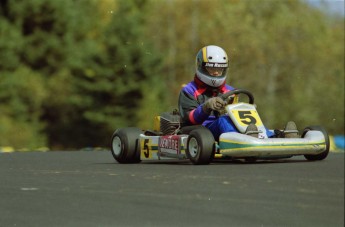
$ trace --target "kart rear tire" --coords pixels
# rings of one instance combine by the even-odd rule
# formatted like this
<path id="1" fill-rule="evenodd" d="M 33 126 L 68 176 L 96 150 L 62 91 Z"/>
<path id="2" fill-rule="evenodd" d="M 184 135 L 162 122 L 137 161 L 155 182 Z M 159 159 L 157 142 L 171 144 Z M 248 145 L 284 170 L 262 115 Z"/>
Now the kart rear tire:
<path id="1" fill-rule="evenodd" d="M 321 160 L 325 159 L 328 155 L 330 148 L 330 142 L 328 134 L 326 130 L 321 126 L 310 126 L 305 128 L 302 134 L 302 138 L 304 138 L 304 137 L 308 131 L 318 131 L 322 132 L 325 138 L 326 148 L 322 153 L 315 155 L 304 155 L 305 158 L 310 161 L 314 161 Z"/>
<path id="2" fill-rule="evenodd" d="M 198 165 L 206 165 L 210 163 L 213 159 L 214 157 L 215 148 L 214 150 L 215 142 L 214 138 L 212 134 L 207 128 L 204 127 L 193 130 L 190 133 L 187 140 L 187 145 L 186 154 L 193 164 Z"/>
<path id="3" fill-rule="evenodd" d="M 141 130 L 137 128 L 133 127 L 128 127 L 130 128 L 125 128 L 117 129 L 114 133 L 112 137 L 111 150 L 112 155 L 115 159 L 117 161 L 120 163 L 138 163 L 141 161 L 140 158 L 140 148 L 139 137 L 141 133 Z"/>

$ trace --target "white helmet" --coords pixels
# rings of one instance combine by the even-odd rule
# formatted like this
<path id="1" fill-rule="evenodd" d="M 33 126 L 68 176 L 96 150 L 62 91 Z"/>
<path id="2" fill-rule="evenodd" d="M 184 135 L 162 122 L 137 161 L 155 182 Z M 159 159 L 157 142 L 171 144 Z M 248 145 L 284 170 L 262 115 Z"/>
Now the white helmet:
<path id="1" fill-rule="evenodd" d="M 196 74 L 199 79 L 206 84 L 213 87 L 219 87 L 225 82 L 228 70 L 229 60 L 227 55 L 225 51 L 221 48 L 213 45 L 209 45 L 202 48 L 198 53 L 196 57 Z M 219 70 L 220 75 L 216 76 L 210 75 L 210 69 Z"/>

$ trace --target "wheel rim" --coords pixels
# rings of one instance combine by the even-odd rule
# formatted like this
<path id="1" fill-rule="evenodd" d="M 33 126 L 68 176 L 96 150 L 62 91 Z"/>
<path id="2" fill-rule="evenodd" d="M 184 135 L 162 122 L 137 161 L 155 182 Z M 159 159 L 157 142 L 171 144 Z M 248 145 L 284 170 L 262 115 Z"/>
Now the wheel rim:
<path id="1" fill-rule="evenodd" d="M 120 139 L 117 135 L 116 137 L 114 137 L 112 144 L 113 151 L 116 156 L 119 156 L 121 152 L 122 148 L 121 150 L 122 144 Z"/>
<path id="2" fill-rule="evenodd" d="M 197 141 L 194 137 L 190 139 L 189 142 L 188 147 L 189 153 L 192 158 L 195 158 L 198 154 L 199 146 Z"/>

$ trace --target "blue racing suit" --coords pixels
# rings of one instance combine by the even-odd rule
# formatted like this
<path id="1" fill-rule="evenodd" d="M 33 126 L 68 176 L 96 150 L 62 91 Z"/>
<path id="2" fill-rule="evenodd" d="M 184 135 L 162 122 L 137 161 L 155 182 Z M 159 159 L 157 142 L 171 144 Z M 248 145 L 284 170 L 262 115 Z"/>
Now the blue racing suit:
<path id="1" fill-rule="evenodd" d="M 180 92 L 178 104 L 180 113 L 182 120 L 185 125 L 202 125 L 208 128 L 213 134 L 215 139 L 218 140 L 221 134 L 227 132 L 237 132 L 237 130 L 230 118 L 228 116 L 224 116 L 216 117 L 214 111 L 208 114 L 203 111 L 203 106 L 206 100 L 213 97 L 220 96 L 227 92 L 236 89 L 231 86 L 224 83 L 219 87 L 215 88 L 205 84 L 195 76 L 193 81 L 189 82 L 186 86 L 184 86 Z M 267 130 L 266 129 L 268 137 L 273 136 L 273 133 Z"/>

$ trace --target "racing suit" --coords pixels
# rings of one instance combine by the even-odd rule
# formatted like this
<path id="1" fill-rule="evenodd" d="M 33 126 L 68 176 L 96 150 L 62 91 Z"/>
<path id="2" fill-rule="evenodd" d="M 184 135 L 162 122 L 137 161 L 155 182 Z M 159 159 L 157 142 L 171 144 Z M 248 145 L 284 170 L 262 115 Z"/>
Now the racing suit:
<path id="1" fill-rule="evenodd" d="M 212 87 L 205 84 L 195 76 L 193 81 L 189 82 L 186 86 L 184 86 L 180 92 L 178 104 L 180 113 L 182 120 L 185 125 L 202 125 L 208 128 L 212 133 L 215 139 L 218 140 L 221 134 L 227 132 L 238 132 L 235 126 L 229 117 L 224 115 L 217 118 L 213 110 L 210 114 L 204 112 L 202 108 L 206 100 L 213 97 L 220 96 L 227 92 L 236 89 L 231 86 L 227 84 L 223 83 L 219 88 Z"/>

